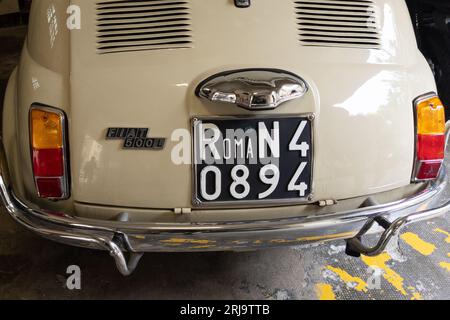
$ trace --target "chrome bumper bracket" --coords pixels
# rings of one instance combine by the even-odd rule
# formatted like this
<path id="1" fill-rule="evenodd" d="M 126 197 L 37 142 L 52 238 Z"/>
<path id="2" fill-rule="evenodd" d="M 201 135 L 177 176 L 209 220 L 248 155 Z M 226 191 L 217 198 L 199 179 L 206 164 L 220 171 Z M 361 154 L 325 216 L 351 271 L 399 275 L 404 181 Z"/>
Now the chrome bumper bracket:
<path id="1" fill-rule="evenodd" d="M 118 245 L 113 241 L 109 243 L 109 249 L 110 255 L 114 258 L 117 268 L 122 275 L 126 276 L 130 276 L 134 271 L 137 268 L 138 264 L 144 253 L 137 253 L 131 252 L 129 255 L 128 262 L 124 254 Z"/>
<path id="2" fill-rule="evenodd" d="M 399 231 L 407 222 L 408 220 L 404 218 L 400 218 L 391 223 L 391 222 L 386 219 L 382 216 L 380 216 L 373 219 L 364 226 L 358 235 L 353 238 L 346 241 L 346 254 L 353 257 L 360 257 L 361 255 L 370 256 L 377 256 L 383 252 L 390 241 Z M 384 231 L 381 235 L 379 240 L 375 246 L 369 247 L 363 244 L 362 237 L 367 234 L 371 227 L 376 223 L 384 229 Z"/>

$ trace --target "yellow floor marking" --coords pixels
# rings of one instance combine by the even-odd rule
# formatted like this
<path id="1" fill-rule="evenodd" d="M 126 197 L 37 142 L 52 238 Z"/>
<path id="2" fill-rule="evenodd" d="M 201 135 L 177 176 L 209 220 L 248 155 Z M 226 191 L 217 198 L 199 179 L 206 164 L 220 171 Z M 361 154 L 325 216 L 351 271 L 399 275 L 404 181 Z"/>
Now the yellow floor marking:
<path id="1" fill-rule="evenodd" d="M 450 263 L 446 262 L 440 262 L 439 265 L 443 268 L 447 270 L 449 273 L 450 271 Z"/>
<path id="2" fill-rule="evenodd" d="M 356 283 L 357 285 L 354 289 L 360 292 L 366 292 L 368 291 L 367 287 L 367 283 L 361 279 L 362 278 L 352 276 L 342 269 L 330 266 L 325 267 L 329 270 L 330 270 L 336 274 L 347 284 L 352 283 Z"/>
<path id="3" fill-rule="evenodd" d="M 320 283 L 316 285 L 316 288 L 317 294 L 320 300 L 336 300 L 336 297 L 333 291 L 333 289 L 331 285 L 323 283 Z"/>
<path id="4" fill-rule="evenodd" d="M 441 233 L 447 236 L 448 237 L 444 240 L 448 243 L 450 243 L 450 233 L 441 229 L 437 228 L 433 230 L 436 232 Z"/>
<path id="5" fill-rule="evenodd" d="M 410 246 L 417 251 L 423 255 L 428 256 L 432 254 L 436 249 L 436 246 L 421 239 L 417 234 L 411 232 L 407 232 L 401 235 L 401 239 L 403 240 Z"/>
<path id="6" fill-rule="evenodd" d="M 411 300 L 423 300 L 423 299 L 422 295 L 413 287 L 411 286 L 407 288 L 411 291 L 412 296 Z"/>
<path id="7" fill-rule="evenodd" d="M 371 257 L 363 256 L 361 257 L 363 261 L 367 266 L 372 267 L 370 266 L 376 267 L 384 271 L 383 276 L 388 282 L 392 284 L 397 291 L 406 296 L 407 292 L 403 286 L 404 279 L 397 273 L 385 264 L 392 259 L 388 253 L 384 253 L 375 257 Z"/>

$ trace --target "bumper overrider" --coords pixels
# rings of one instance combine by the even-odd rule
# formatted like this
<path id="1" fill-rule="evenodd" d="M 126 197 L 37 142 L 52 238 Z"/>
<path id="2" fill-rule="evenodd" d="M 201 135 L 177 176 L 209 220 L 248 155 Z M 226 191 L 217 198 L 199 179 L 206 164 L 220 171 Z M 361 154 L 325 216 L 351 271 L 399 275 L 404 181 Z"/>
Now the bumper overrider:
<path id="1" fill-rule="evenodd" d="M 379 205 L 371 201 L 366 201 L 367 206 L 354 210 L 329 214 L 312 215 L 295 218 L 271 220 L 206 223 L 147 223 L 89 219 L 71 216 L 58 212 L 52 212 L 24 202 L 17 197 L 9 182 L 9 174 L 2 141 L 0 143 L 0 194 L 7 212 L 20 224 L 43 237 L 65 244 L 95 249 L 107 250 L 114 259 L 118 269 L 124 275 L 129 275 L 133 272 L 144 252 L 178 252 L 201 251 L 240 250 L 274 247 L 284 245 L 299 245 L 313 242 L 342 239 L 347 240 L 347 252 L 353 255 L 376 255 L 382 252 L 391 238 L 406 224 L 432 218 L 450 212 L 450 186 L 447 180 L 449 166 L 442 168 L 439 179 L 430 183 L 420 192 L 408 198 L 388 204 Z M 367 247 L 361 241 L 362 236 L 368 232 L 381 231 L 373 225 L 380 225 L 382 233 L 377 244 L 373 247 Z"/>

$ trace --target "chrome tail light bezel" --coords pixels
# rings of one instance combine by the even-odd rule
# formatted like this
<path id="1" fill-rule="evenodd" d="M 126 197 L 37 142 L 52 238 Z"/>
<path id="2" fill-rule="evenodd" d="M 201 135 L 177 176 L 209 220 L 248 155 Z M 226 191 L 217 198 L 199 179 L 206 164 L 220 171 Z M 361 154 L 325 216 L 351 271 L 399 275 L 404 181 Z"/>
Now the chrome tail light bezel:
<path id="1" fill-rule="evenodd" d="M 68 124 L 67 117 L 64 111 L 58 108 L 38 103 L 33 103 L 30 108 L 29 113 L 29 142 L 30 150 L 31 166 L 36 193 L 39 198 L 55 201 L 66 200 L 71 197 L 70 188 L 69 160 L 68 137 Z M 33 154 L 34 150 L 33 143 L 32 114 L 33 110 L 47 111 L 58 115 L 60 120 L 62 137 L 62 160 L 63 176 L 51 177 L 36 176 L 35 173 L 33 161 Z M 46 197 L 40 192 L 38 184 L 38 179 L 59 179 L 61 184 L 61 197 Z"/>
<path id="2" fill-rule="evenodd" d="M 430 92 L 423 95 L 417 97 L 413 102 L 414 128 L 414 162 L 411 181 L 414 183 L 430 182 L 436 180 L 439 176 L 442 170 L 445 158 L 440 159 L 422 160 L 419 159 L 418 145 L 419 141 L 418 118 L 418 112 L 417 108 L 421 102 L 434 98 L 439 98 L 438 94 L 434 92 Z M 430 164 L 439 164 L 440 164 L 439 172 L 438 170 L 436 177 L 424 179 L 418 178 L 418 176 L 423 165 Z M 448 132 L 442 133 L 448 138 Z M 445 149 L 444 152 L 445 155 Z"/>

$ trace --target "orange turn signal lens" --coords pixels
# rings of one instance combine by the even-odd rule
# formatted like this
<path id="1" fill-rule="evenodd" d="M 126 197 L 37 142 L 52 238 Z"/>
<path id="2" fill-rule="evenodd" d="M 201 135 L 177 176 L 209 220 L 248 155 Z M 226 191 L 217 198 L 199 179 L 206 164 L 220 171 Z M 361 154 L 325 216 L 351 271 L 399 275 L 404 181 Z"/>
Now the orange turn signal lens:
<path id="1" fill-rule="evenodd" d="M 32 147 L 35 149 L 46 149 L 63 148 L 63 118 L 62 114 L 41 109 L 31 109 L 31 127 Z"/>
<path id="2" fill-rule="evenodd" d="M 445 133 L 445 110 L 443 105 L 440 99 L 436 96 L 432 96 L 416 101 L 417 119 L 417 130 L 419 135 L 431 135 L 429 134 L 437 135 Z"/>

